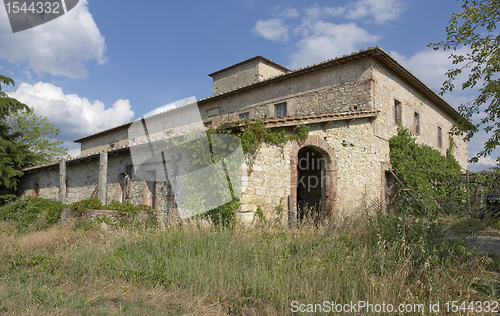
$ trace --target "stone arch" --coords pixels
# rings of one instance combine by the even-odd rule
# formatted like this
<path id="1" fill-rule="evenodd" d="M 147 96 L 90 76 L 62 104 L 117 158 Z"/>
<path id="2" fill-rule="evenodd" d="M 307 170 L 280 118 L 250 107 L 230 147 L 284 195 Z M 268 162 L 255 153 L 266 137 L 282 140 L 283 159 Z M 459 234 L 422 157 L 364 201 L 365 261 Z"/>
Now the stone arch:
<path id="1" fill-rule="evenodd" d="M 298 167 L 299 150 L 308 147 L 321 154 L 326 161 L 325 168 L 325 184 L 324 193 L 325 197 L 323 210 L 328 215 L 333 214 L 335 203 L 337 199 L 337 158 L 333 149 L 326 140 L 317 135 L 309 135 L 305 141 L 301 142 L 297 141 L 293 144 L 290 157 L 291 175 L 291 194 L 293 202 L 293 210 L 297 210 Z M 295 213 L 295 218 L 290 219 L 295 221 L 297 218 Z"/>

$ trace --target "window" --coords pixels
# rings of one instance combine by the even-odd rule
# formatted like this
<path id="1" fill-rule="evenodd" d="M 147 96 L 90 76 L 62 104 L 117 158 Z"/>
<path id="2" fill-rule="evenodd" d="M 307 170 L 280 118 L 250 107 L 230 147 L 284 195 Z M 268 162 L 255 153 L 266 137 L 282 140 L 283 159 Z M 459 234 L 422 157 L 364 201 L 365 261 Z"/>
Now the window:
<path id="1" fill-rule="evenodd" d="M 415 112 L 414 115 L 414 130 L 415 134 L 420 134 L 420 117 L 419 113 Z"/>
<path id="2" fill-rule="evenodd" d="M 275 117 L 286 117 L 287 115 L 287 104 L 288 103 L 284 102 L 275 105 Z"/>
<path id="3" fill-rule="evenodd" d="M 239 119 L 242 120 L 249 120 L 249 112 L 245 112 L 247 113 L 243 113 L 239 114 Z"/>
<path id="4" fill-rule="evenodd" d="M 395 99 L 394 102 L 394 116 L 395 124 L 400 125 L 401 125 L 401 102 Z"/>
<path id="5" fill-rule="evenodd" d="M 438 126 L 438 147 L 441 148 L 442 148 L 442 128 Z"/>

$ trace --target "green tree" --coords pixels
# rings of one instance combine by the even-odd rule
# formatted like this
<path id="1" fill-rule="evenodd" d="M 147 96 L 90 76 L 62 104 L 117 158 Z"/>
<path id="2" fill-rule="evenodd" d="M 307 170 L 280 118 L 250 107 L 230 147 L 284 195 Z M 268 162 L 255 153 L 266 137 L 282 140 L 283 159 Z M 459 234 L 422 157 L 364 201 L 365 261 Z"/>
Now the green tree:
<path id="1" fill-rule="evenodd" d="M 7 85 L 15 85 L 14 81 L 10 78 L 0 75 L 0 203 L 14 194 L 17 187 L 19 177 L 23 175 L 22 169 L 31 166 L 52 162 L 62 157 L 67 156 L 66 149 L 61 147 L 62 142 L 55 139 L 59 132 L 53 125 L 48 122 L 47 118 L 41 117 L 34 113 L 33 109 L 14 98 L 9 97 L 1 88 L 2 84 Z"/>
<path id="2" fill-rule="evenodd" d="M 0 203 L 13 194 L 17 187 L 18 178 L 23 175 L 22 170 L 25 160 L 29 154 L 28 146 L 19 141 L 21 134 L 13 131 L 7 123 L 7 118 L 12 115 L 20 111 L 29 109 L 26 105 L 13 98 L 8 97 L 1 89 L 1 84 L 10 85 L 14 85 L 14 81 L 10 78 L 0 75 Z"/>
<path id="3" fill-rule="evenodd" d="M 459 111 L 463 116 L 457 123 L 454 131 L 457 135 L 465 132 L 465 139 L 469 140 L 482 128 L 491 135 L 485 144 L 485 148 L 470 160 L 477 163 L 479 157 L 488 156 L 500 143 L 500 78 L 497 74 L 500 70 L 500 35 L 496 28 L 496 24 L 500 17 L 500 0 L 463 0 L 462 12 L 453 13 L 449 25 L 446 29 L 447 37 L 443 42 L 428 44 L 435 50 L 444 49 L 452 52 L 450 58 L 455 66 L 446 73 L 447 78 L 442 87 L 441 94 L 455 89 L 454 83 L 458 76 L 466 71 L 469 72 L 467 79 L 461 86 L 462 90 L 479 87 L 479 94 L 474 100 L 459 107 Z M 473 115 L 483 112 L 487 115 L 479 123 L 471 127 L 469 121 Z M 458 53 L 458 49 L 465 47 L 469 49 L 465 53 Z"/>
<path id="4" fill-rule="evenodd" d="M 25 167 L 29 167 L 54 162 L 64 157 L 68 159 L 67 148 L 60 146 L 64 143 L 56 138 L 60 130 L 50 123 L 46 117 L 39 116 L 34 112 L 33 108 L 28 108 L 11 115 L 7 119 L 7 123 L 13 132 L 20 134 L 18 142 L 27 145 L 30 152 L 29 158 L 25 161 Z"/>

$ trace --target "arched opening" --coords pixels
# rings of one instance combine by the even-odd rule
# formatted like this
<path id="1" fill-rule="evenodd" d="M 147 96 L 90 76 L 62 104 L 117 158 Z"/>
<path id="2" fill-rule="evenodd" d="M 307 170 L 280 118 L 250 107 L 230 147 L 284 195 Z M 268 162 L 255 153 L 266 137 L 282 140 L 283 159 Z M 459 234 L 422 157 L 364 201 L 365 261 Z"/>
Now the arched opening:
<path id="1" fill-rule="evenodd" d="M 328 176 L 326 171 L 326 167 L 328 163 L 328 159 L 318 150 L 311 146 L 305 146 L 300 149 L 298 153 L 297 160 L 297 219 L 301 220 L 306 216 L 311 216 L 315 218 L 324 213 L 326 204 L 326 195 L 328 183 Z"/>
<path id="2" fill-rule="evenodd" d="M 291 169 L 291 192 L 289 208 L 289 221 L 290 227 L 295 227 L 297 220 L 303 217 L 304 204 L 319 204 L 317 211 L 326 216 L 330 216 L 335 214 L 334 206 L 337 200 L 336 193 L 337 171 L 337 158 L 333 149 L 324 138 L 322 138 L 317 135 L 310 135 L 304 142 L 296 142 L 292 148 L 290 161 Z M 311 185 L 310 189 L 314 191 L 312 195 L 308 194 L 308 177 Z M 318 177 L 318 187 L 312 188 L 315 183 L 313 176 Z M 300 157 L 302 162 L 299 168 L 299 161 Z M 297 188 L 300 184 L 301 189 Z M 313 152 L 315 159 L 313 159 Z"/>

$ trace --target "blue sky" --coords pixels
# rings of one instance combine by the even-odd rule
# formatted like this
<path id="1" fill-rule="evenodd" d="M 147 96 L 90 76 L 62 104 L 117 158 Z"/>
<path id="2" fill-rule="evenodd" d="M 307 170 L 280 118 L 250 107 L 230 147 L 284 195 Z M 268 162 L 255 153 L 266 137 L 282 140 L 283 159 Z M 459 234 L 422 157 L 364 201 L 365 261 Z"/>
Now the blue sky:
<path id="1" fill-rule="evenodd" d="M 437 1 L 418 0 L 286 1 L 237 0 L 231 1 L 139 1 L 80 0 L 79 4 L 64 16 L 32 29 L 12 34 L 4 6 L 0 6 L 0 73 L 13 78 L 17 85 L 3 90 L 34 108 L 39 115 L 47 116 L 52 123 L 62 130 L 59 136 L 73 155 L 78 154 L 78 144 L 71 143 L 74 139 L 127 122 L 166 104 L 192 96 L 200 99 L 212 95 L 212 80 L 207 74 L 259 54 L 290 68 L 294 69 L 374 46 L 383 48 L 437 92 L 445 79 L 444 72 L 451 66 L 446 53 L 431 51 L 426 45 L 445 39 L 445 28 L 452 13 L 460 10 L 461 2 L 452 0 Z M 455 107 L 461 103 L 472 99 L 477 91 L 447 93 L 444 98 Z M 471 157 L 479 150 L 487 136 L 483 132 L 468 145 Z M 480 165 L 471 166 L 471 171 L 494 165 L 496 156 L 500 155 L 496 151 L 494 156 L 482 160 Z"/>

